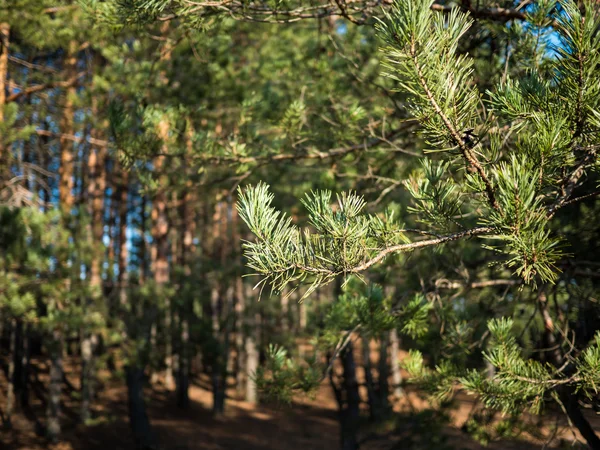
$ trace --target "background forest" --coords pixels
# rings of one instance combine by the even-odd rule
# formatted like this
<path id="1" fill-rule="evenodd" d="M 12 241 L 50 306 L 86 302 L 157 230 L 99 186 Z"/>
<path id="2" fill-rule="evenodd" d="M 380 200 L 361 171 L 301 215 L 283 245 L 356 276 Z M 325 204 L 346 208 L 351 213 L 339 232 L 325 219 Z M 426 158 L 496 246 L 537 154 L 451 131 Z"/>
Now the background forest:
<path id="1" fill-rule="evenodd" d="M 592 0 L 394 0 L 0 0 L 0 449 L 369 449 L 600 448 L 600 163 L 600 6 Z"/>

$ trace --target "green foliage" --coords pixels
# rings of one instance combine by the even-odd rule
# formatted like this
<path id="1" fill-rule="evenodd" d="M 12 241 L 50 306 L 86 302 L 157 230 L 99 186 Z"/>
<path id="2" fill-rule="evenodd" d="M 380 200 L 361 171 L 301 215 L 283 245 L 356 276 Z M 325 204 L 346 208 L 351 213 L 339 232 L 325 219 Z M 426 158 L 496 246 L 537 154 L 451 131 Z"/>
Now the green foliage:
<path id="1" fill-rule="evenodd" d="M 380 251 L 388 246 L 406 242 L 403 230 L 395 224 L 391 215 L 382 218 L 376 215 L 362 213 L 366 203 L 363 198 L 353 193 L 344 194 L 337 196 L 337 208 L 332 206 L 331 191 L 320 191 L 309 194 L 303 202 L 308 211 L 308 218 L 315 232 L 306 229 L 302 231 L 286 216 L 271 206 L 274 196 L 269 192 L 267 184 L 262 183 L 240 192 L 238 210 L 241 217 L 257 237 L 258 242 L 244 242 L 248 266 L 264 277 L 258 284 L 270 283 L 275 290 L 280 291 L 289 283 L 298 280 L 303 281 L 311 277 L 311 285 L 304 296 L 308 296 L 317 286 L 333 281 L 337 275 L 357 271 L 356 267 L 375 256 Z"/>
<path id="2" fill-rule="evenodd" d="M 269 401 L 276 401 L 290 404 L 295 393 L 300 392 L 308 394 L 313 393 L 319 386 L 322 380 L 322 373 L 316 365 L 299 364 L 289 357 L 287 352 L 284 348 L 273 345 L 269 345 L 266 356 L 266 363 L 258 368 L 254 377 L 257 384 L 257 388 L 262 394 L 264 400 Z"/>
<path id="3" fill-rule="evenodd" d="M 532 359 L 527 359 L 522 356 L 521 350 L 512 331 L 513 321 L 509 319 L 491 320 L 488 325 L 492 338 L 491 347 L 484 357 L 497 369 L 493 378 L 486 377 L 483 373 L 472 371 L 462 379 L 462 383 L 467 390 L 480 395 L 486 406 L 511 414 L 517 413 L 526 407 L 533 413 L 539 413 L 548 397 L 557 398 L 555 388 L 564 385 L 572 385 L 590 395 L 598 395 L 598 368 L 600 364 L 600 335 L 597 335 L 583 354 L 574 360 L 575 372 L 568 375 L 564 373 L 565 367 L 558 368 L 549 364 L 543 364 Z"/>
<path id="4" fill-rule="evenodd" d="M 380 20 L 376 26 L 384 45 L 382 49 L 388 76 L 397 81 L 400 88 L 410 94 L 412 114 L 419 119 L 429 143 L 434 149 L 454 148 L 458 145 L 457 138 L 461 138 L 467 130 L 475 128 L 477 124 L 477 107 L 481 97 L 472 82 L 473 63 L 471 58 L 458 54 L 457 49 L 460 38 L 464 35 L 472 24 L 468 16 L 454 9 L 447 15 L 438 14 L 429 9 L 433 1 L 427 0 L 416 1 L 396 1 L 390 12 L 385 11 L 385 20 Z"/>

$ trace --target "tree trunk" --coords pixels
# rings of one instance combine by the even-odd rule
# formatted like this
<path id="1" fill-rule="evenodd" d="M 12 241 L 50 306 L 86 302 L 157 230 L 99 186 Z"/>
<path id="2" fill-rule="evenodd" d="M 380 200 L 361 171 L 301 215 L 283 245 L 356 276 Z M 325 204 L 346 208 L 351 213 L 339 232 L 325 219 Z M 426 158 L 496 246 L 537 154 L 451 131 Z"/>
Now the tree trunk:
<path id="1" fill-rule="evenodd" d="M 46 415 L 47 419 L 46 431 L 48 439 L 53 443 L 57 442 L 61 431 L 60 418 L 60 402 L 63 373 L 62 357 L 63 353 L 63 333 L 58 329 L 53 332 L 50 350 L 50 374 Z"/>
<path id="2" fill-rule="evenodd" d="M 575 387 L 567 385 L 558 388 L 558 394 L 561 401 L 565 407 L 568 417 L 584 438 L 592 450 L 600 450 L 600 439 L 590 424 L 581 411 L 578 401 L 578 394 Z M 553 364 L 557 367 L 561 367 L 564 362 L 564 357 L 562 353 L 561 346 L 557 344 L 556 338 L 554 332 L 554 322 L 547 308 L 547 296 L 543 287 L 538 298 L 538 305 L 544 324 L 546 341 L 545 346 L 549 349 L 548 353 Z"/>
<path id="3" fill-rule="evenodd" d="M 94 377 L 95 371 L 94 350 L 96 342 L 96 338 L 90 333 L 84 330 L 80 349 L 82 362 L 81 385 L 81 395 L 80 418 L 81 422 L 85 424 L 91 419 L 90 405 L 94 394 Z"/>
<path id="4" fill-rule="evenodd" d="M 107 151 L 104 146 L 90 149 L 88 161 L 88 173 L 89 177 L 88 194 L 89 207 L 91 219 L 92 255 L 90 265 L 90 271 L 89 284 L 92 291 L 92 299 L 87 300 L 86 309 L 102 296 L 102 263 L 104 259 L 104 246 L 103 242 L 104 230 L 104 205 L 106 185 L 106 163 Z M 95 362 L 95 352 L 98 341 L 98 337 L 94 335 L 84 328 L 81 332 L 81 346 L 80 350 L 82 361 L 81 384 L 81 396 L 80 419 L 82 423 L 88 422 L 91 418 L 90 408 L 94 392 Z M 92 105 L 92 112 L 96 117 L 98 110 L 95 100 Z M 97 130 L 93 129 L 91 133 L 94 138 L 98 136 Z"/>
<path id="5" fill-rule="evenodd" d="M 235 281 L 236 301 L 235 305 L 236 321 L 236 339 L 235 343 L 236 351 L 236 365 L 235 369 L 236 379 L 236 389 L 238 393 L 242 393 L 244 389 L 245 375 L 245 367 L 246 363 L 245 358 L 245 352 L 244 345 L 246 328 L 245 323 L 245 296 L 243 279 L 241 278 L 241 274 L 238 273 Z"/>
<path id="6" fill-rule="evenodd" d="M 338 405 L 340 429 L 340 442 L 341 450 L 358 450 L 359 446 L 357 438 L 357 434 L 360 416 L 359 417 L 360 398 L 359 389 L 356 377 L 356 367 L 353 354 L 353 346 L 351 342 L 340 356 L 343 368 L 343 380 L 340 387 L 335 384 L 333 370 L 330 373 L 330 382 L 336 398 Z"/>
<path id="7" fill-rule="evenodd" d="M 23 338 L 21 360 L 21 366 L 19 394 L 19 401 L 21 408 L 25 408 L 29 407 L 29 380 L 31 341 L 29 333 L 29 328 L 25 323 L 23 326 Z"/>
<path id="8" fill-rule="evenodd" d="M 194 294 L 195 289 L 189 287 L 184 294 L 183 304 L 180 308 L 180 341 L 179 360 L 177 378 L 177 403 L 180 408 L 189 408 L 189 381 L 191 365 L 190 360 L 191 356 L 189 324 L 193 315 Z M 183 268 L 183 272 L 187 283 L 191 283 L 193 259 L 195 255 L 196 248 L 194 242 L 194 237 L 196 229 L 195 203 L 195 197 L 191 180 L 187 180 L 182 197 L 180 210 L 181 224 L 181 255 L 180 262 Z M 191 155 L 193 143 L 193 131 L 188 123 L 186 138 L 187 153 Z M 187 176 L 187 164 L 184 168 Z M 184 164 L 188 163 L 184 158 Z"/>
<path id="9" fill-rule="evenodd" d="M 255 374 L 259 364 L 259 354 L 258 347 L 259 339 L 260 314 L 257 312 L 251 322 L 249 327 L 250 329 L 245 338 L 245 353 L 246 357 L 245 364 L 246 391 L 245 398 L 248 403 L 256 404 L 258 399 L 256 382 L 255 379 Z"/>
<path id="10" fill-rule="evenodd" d="M 378 387 L 377 391 L 378 403 L 380 410 L 378 420 L 389 413 L 389 380 L 388 382 L 389 374 L 389 369 L 387 356 L 389 344 L 389 338 L 387 334 L 383 334 L 380 341 L 380 347 L 378 367 Z"/>
<path id="11" fill-rule="evenodd" d="M 220 333 L 220 317 L 221 295 L 216 285 L 211 289 L 211 308 L 212 328 L 215 345 L 213 356 L 211 378 L 212 376 L 213 404 L 213 413 L 218 416 L 224 412 L 225 382 L 223 374 L 225 371 L 223 357 L 224 349 L 222 345 Z"/>
<path id="12" fill-rule="evenodd" d="M 119 303 L 121 311 L 125 311 L 128 305 L 127 296 L 128 273 L 127 266 L 128 259 L 127 236 L 128 194 L 128 173 L 124 168 L 120 168 L 120 173 L 121 177 L 118 190 L 119 206 L 119 243 L 118 266 L 118 278 L 117 276 L 118 287 Z"/>
<path id="13" fill-rule="evenodd" d="M 161 173 L 164 168 L 164 156 L 158 156 L 154 161 L 154 170 L 160 177 L 159 187 L 153 198 L 152 210 L 153 232 L 152 254 L 154 279 L 158 289 L 164 294 L 161 288 L 169 282 L 169 264 L 168 260 L 169 248 L 168 236 L 169 230 L 167 207 L 167 197 L 164 189 L 168 181 L 166 175 Z M 165 367 L 165 384 L 168 389 L 173 389 L 173 362 L 171 341 L 172 337 L 171 322 L 171 308 L 170 299 L 165 297 L 164 331 L 166 344 L 164 361 Z M 164 154 L 168 152 L 169 124 L 165 119 L 158 124 L 158 133 L 163 142 L 162 150 Z"/>
<path id="14" fill-rule="evenodd" d="M 6 85 L 8 73 L 8 60 L 10 37 L 10 24 L 3 22 L 0 25 L 0 123 L 4 122 L 4 109 L 6 102 Z M 3 172 L 6 167 L 3 143 L 0 136 L 0 191 L 2 188 L 5 181 Z"/>
<path id="15" fill-rule="evenodd" d="M 376 421 L 379 416 L 380 406 L 378 402 L 378 398 L 375 393 L 374 381 L 372 374 L 372 368 L 370 354 L 370 339 L 363 337 L 362 340 L 363 365 L 365 376 L 365 382 L 367 390 L 367 395 L 370 413 L 370 417 L 371 421 Z"/>
<path id="16" fill-rule="evenodd" d="M 390 362 L 392 375 L 393 389 L 394 396 L 398 399 L 402 398 L 404 394 L 402 387 L 402 377 L 400 367 L 400 363 L 398 354 L 400 349 L 400 341 L 397 330 L 395 328 L 390 331 L 389 337 L 390 341 L 390 349 L 391 353 L 390 358 Z"/>
<path id="17" fill-rule="evenodd" d="M 15 380 L 15 360 L 17 357 L 17 323 L 16 319 L 12 319 L 11 322 L 10 338 L 8 359 L 7 386 L 6 408 L 4 420 L 4 427 L 11 430 L 12 427 L 11 419 L 14 406 L 14 402 L 15 396 L 14 392 Z"/>
<path id="18" fill-rule="evenodd" d="M 143 394 L 144 376 L 144 372 L 142 368 L 135 366 L 128 366 L 126 369 L 126 378 L 128 390 L 128 403 L 130 424 L 133 432 L 135 444 L 137 450 L 149 450 L 157 447 L 155 437 L 146 411 L 146 407 Z"/>
<path id="19" fill-rule="evenodd" d="M 74 129 L 73 125 L 74 115 L 74 109 L 73 100 L 76 95 L 76 87 L 72 86 L 67 88 L 64 94 L 64 99 L 62 115 L 60 123 L 60 129 L 61 133 L 60 142 L 61 155 L 59 171 L 59 202 L 62 213 L 65 218 L 70 216 L 74 202 L 73 193 L 74 180 L 73 179 L 73 142 L 65 137 L 68 135 L 74 135 Z M 68 79 L 74 76 L 76 72 L 78 42 L 71 41 L 68 46 L 67 54 L 65 58 L 65 77 Z"/>

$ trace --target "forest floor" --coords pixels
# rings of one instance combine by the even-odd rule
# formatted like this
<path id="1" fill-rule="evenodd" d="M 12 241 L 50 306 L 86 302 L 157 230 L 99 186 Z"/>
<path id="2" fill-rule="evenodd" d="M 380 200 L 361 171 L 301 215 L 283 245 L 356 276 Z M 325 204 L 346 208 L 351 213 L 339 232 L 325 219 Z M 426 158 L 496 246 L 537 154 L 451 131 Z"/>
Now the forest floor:
<path id="1" fill-rule="evenodd" d="M 198 379 L 190 389 L 190 408 L 184 411 L 176 407 L 174 393 L 161 388 L 147 391 L 148 411 L 162 450 L 328 450 L 339 448 L 337 406 L 329 385 L 324 383 L 314 398 L 296 398 L 292 405 L 254 407 L 248 403 L 234 398 L 227 398 L 225 414 L 220 418 L 214 418 L 211 413 L 212 396 L 206 379 Z M 403 399 L 394 405 L 396 421 L 371 430 L 367 425 L 358 438 L 364 441 L 361 450 L 403 449 L 456 449 L 529 450 L 545 448 L 573 448 L 573 433 L 568 429 L 566 421 L 561 414 L 539 418 L 524 418 L 518 425 L 528 424 L 518 440 L 493 441 L 486 447 L 482 446 L 461 429 L 477 406 L 471 397 L 459 393 L 453 408 L 445 415 L 438 413 L 414 392 L 408 392 Z M 56 445 L 47 445 L 40 432 L 44 418 L 45 406 L 43 396 L 33 393 L 27 414 L 19 413 L 13 417 L 13 430 L 0 430 L 0 449 L 47 450 L 133 450 L 127 416 L 127 394 L 125 386 L 114 377 L 106 380 L 94 408 L 96 419 L 89 426 L 77 425 L 78 404 L 76 375 L 67 373 L 67 386 L 63 403 L 63 441 Z M 40 364 L 33 384 L 45 382 L 44 365 Z M 595 428 L 600 431 L 600 417 L 586 411 Z M 0 374 L 0 392 L 5 392 L 5 377 Z M 554 436 L 551 446 L 543 447 L 550 436 Z M 0 393 L 0 405 L 5 406 L 5 400 Z"/>

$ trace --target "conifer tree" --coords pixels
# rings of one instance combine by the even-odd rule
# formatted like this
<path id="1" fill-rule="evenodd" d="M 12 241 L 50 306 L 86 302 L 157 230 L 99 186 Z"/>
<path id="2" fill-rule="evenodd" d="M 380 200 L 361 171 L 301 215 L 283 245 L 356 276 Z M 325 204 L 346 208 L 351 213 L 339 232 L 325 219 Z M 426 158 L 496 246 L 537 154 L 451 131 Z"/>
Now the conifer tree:
<path id="1" fill-rule="evenodd" d="M 420 121 L 424 150 L 437 154 L 422 161 L 422 168 L 403 183 L 413 199 L 412 211 L 424 226 L 418 230 L 406 229 L 402 218 L 365 212 L 367 202 L 355 192 L 338 194 L 335 203 L 329 190 L 312 192 L 301 201 L 309 213 L 310 227 L 300 229 L 290 218 L 272 206 L 274 198 L 265 183 L 240 191 L 240 214 L 257 239 L 244 244 L 249 267 L 263 277 L 259 285 L 269 284 L 275 291 L 281 291 L 291 283 L 309 283 L 307 294 L 341 276 L 357 275 L 397 254 L 446 244 L 461 239 L 478 238 L 483 248 L 500 256 L 499 261 L 540 298 L 546 288 L 559 280 L 560 266 L 569 253 L 555 221 L 564 209 L 596 194 L 587 187 L 594 182 L 598 141 L 600 92 L 595 71 L 598 65 L 600 13 L 594 3 L 585 3 L 580 9 L 574 2 L 539 3 L 526 14 L 535 27 L 552 27 L 553 51 L 529 56 L 536 62 L 520 80 L 507 77 L 487 92 L 480 91 L 473 78 L 473 59 L 458 52 L 459 42 L 473 24 L 470 15 L 454 9 L 445 15 L 432 10 L 430 1 L 399 0 L 377 25 L 382 44 L 386 72 L 409 97 L 411 113 Z M 475 370 L 459 378 L 467 390 L 480 394 L 487 405 L 511 412 L 527 408 L 537 412 L 545 400 L 558 401 L 592 448 L 600 447 L 600 441 L 571 398 L 575 395 L 591 398 L 597 395 L 598 341 L 594 336 L 575 352 L 565 350 L 566 341 L 558 342 L 559 354 L 546 365 L 524 357 L 515 337 L 511 320 L 496 320 L 488 323 L 492 341 L 484 357 L 497 369 L 492 379 Z M 448 362 L 429 371 L 415 352 L 408 366 L 414 376 L 428 381 L 442 397 L 451 393 L 451 380 L 461 370 Z M 405 331 L 417 332 L 430 305 L 418 302 L 407 305 Z M 555 333 L 547 312 L 544 316 L 548 333 Z"/>

